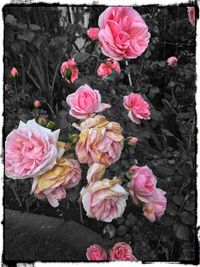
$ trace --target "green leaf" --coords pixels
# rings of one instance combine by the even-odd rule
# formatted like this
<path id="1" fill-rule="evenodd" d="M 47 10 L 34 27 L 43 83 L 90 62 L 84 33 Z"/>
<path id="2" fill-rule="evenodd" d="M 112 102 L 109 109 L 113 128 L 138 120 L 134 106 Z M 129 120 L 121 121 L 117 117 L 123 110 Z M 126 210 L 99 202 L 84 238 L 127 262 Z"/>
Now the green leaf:
<path id="1" fill-rule="evenodd" d="M 104 78 L 104 80 L 113 81 L 117 78 L 121 77 L 120 76 L 120 73 L 113 69 L 111 74 L 108 76 Z"/>
<path id="2" fill-rule="evenodd" d="M 164 215 L 159 221 L 162 225 L 164 225 L 168 226 L 173 224 L 174 222 L 174 217 L 168 215 Z"/>
<path id="3" fill-rule="evenodd" d="M 184 200 L 182 196 L 178 195 L 176 196 L 175 196 L 172 198 L 173 202 L 180 206 L 182 205 L 183 201 Z"/>
<path id="4" fill-rule="evenodd" d="M 65 76 L 67 79 L 67 80 L 71 81 L 71 78 L 72 72 L 70 68 L 66 68 L 65 72 Z"/>
<path id="5" fill-rule="evenodd" d="M 172 202 L 168 203 L 167 207 L 166 212 L 172 216 L 173 216 L 177 215 L 179 210 L 177 206 Z"/>
<path id="6" fill-rule="evenodd" d="M 76 54 L 75 59 L 77 63 L 81 63 L 87 60 L 90 56 L 90 54 L 81 52 Z"/>
<path id="7" fill-rule="evenodd" d="M 56 127 L 62 129 L 66 128 L 66 127 L 68 123 L 67 118 L 68 112 L 64 110 L 59 111 L 56 115 Z"/>

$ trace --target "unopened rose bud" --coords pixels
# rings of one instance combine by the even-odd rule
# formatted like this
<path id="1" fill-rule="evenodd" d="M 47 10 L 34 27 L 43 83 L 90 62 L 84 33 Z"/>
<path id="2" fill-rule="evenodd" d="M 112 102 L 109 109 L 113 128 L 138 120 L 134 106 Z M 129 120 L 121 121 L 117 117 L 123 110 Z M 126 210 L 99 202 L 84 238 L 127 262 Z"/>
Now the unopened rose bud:
<path id="1" fill-rule="evenodd" d="M 169 57 L 167 60 L 168 66 L 172 67 L 176 67 L 177 65 L 178 59 L 176 57 L 172 56 L 173 57 Z"/>
<path id="2" fill-rule="evenodd" d="M 128 142 L 128 145 L 135 145 L 137 143 L 138 139 L 139 138 L 133 137 L 132 136 Z"/>
<path id="3" fill-rule="evenodd" d="M 92 41 L 93 39 L 93 41 L 98 39 L 99 28 L 89 28 L 87 31 L 87 35 Z"/>
<path id="4" fill-rule="evenodd" d="M 41 124 L 40 125 L 45 127 L 47 124 L 47 120 L 43 117 L 39 117 L 37 121 L 39 123 L 37 124 Z"/>
<path id="5" fill-rule="evenodd" d="M 55 123 L 53 121 L 49 121 L 46 126 L 48 129 L 53 129 L 55 127 Z"/>
<path id="6" fill-rule="evenodd" d="M 39 108 L 41 106 L 41 102 L 39 100 L 35 100 L 34 102 L 34 106 L 35 108 Z"/>
<path id="7" fill-rule="evenodd" d="M 11 77 L 14 78 L 15 78 L 19 75 L 17 69 L 14 67 L 13 67 L 10 72 Z"/>
<path id="8" fill-rule="evenodd" d="M 73 144 L 77 143 L 79 139 L 79 138 L 78 134 L 71 134 L 69 137 L 70 142 Z"/>
<path id="9" fill-rule="evenodd" d="M 5 88 L 4 86 L 5 91 L 9 91 L 11 88 L 12 87 L 8 84 L 5 84 Z"/>

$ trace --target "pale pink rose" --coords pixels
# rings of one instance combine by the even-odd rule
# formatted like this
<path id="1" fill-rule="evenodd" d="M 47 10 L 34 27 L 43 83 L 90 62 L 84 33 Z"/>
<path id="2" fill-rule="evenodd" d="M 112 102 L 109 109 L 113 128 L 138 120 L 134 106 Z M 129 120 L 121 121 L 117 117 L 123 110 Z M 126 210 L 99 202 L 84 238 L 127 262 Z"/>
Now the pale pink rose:
<path id="1" fill-rule="evenodd" d="M 93 41 L 98 39 L 99 28 L 92 28 L 92 27 L 88 29 L 87 31 L 87 35 L 92 41 L 93 39 Z"/>
<path id="2" fill-rule="evenodd" d="M 96 180 L 100 180 L 104 174 L 106 169 L 106 165 L 98 163 L 95 163 L 91 165 L 90 166 L 87 173 L 87 178 L 86 176 L 88 183 L 89 183 Z"/>
<path id="3" fill-rule="evenodd" d="M 138 205 L 139 201 L 145 202 L 149 202 L 152 200 L 156 187 L 157 179 L 149 167 L 147 166 L 140 167 L 136 166 L 132 166 L 129 171 L 132 175 L 131 182 L 130 180 L 129 188 L 130 194 L 134 203 Z"/>
<path id="4" fill-rule="evenodd" d="M 56 165 L 53 168 L 46 172 L 42 175 L 34 178 L 33 182 L 32 187 L 31 193 L 34 193 L 35 197 L 42 199 L 46 198 L 53 207 L 57 207 L 60 203 L 58 201 L 64 198 L 65 198 L 66 194 L 65 189 L 71 188 L 75 186 L 80 182 L 81 176 L 81 170 L 80 165 L 77 160 L 72 159 L 68 159 L 64 157 L 62 157 L 62 158 L 58 160 Z"/>
<path id="5" fill-rule="evenodd" d="M 98 115 L 93 118 L 90 118 L 83 122 L 82 122 L 80 126 L 76 126 L 81 132 L 79 136 L 79 140 L 76 145 L 76 153 L 80 162 L 84 164 L 85 162 L 89 165 L 96 163 L 100 163 L 108 166 L 117 161 L 120 157 L 123 146 L 124 139 L 122 135 L 122 128 L 118 123 L 114 122 L 109 122 L 103 115 Z"/>
<path id="6" fill-rule="evenodd" d="M 57 146 L 58 138 L 60 130 L 53 131 L 54 132 L 37 124 L 35 120 L 30 120 L 25 124 L 24 122 L 20 121 L 18 128 L 12 131 L 7 137 L 5 143 L 5 170 L 7 177 L 15 179 L 22 179 L 37 176 L 42 174 L 52 168 L 56 163 L 56 159 L 60 156 L 59 152 L 59 148 Z M 63 149 L 62 153 L 65 151 Z"/>
<path id="7" fill-rule="evenodd" d="M 138 138 L 135 137 L 131 137 L 129 141 L 128 140 L 128 145 L 134 145 L 138 142 Z"/>
<path id="8" fill-rule="evenodd" d="M 18 76 L 18 72 L 16 68 L 14 67 L 13 67 L 10 72 L 10 74 L 12 78 L 16 78 Z"/>
<path id="9" fill-rule="evenodd" d="M 135 93 L 131 93 L 128 95 L 123 97 L 123 104 L 126 109 L 129 110 L 128 116 L 134 123 L 139 124 L 141 119 L 148 120 L 150 119 L 150 107 L 148 103 L 144 100 L 140 94 Z"/>
<path id="10" fill-rule="evenodd" d="M 166 192 L 158 188 L 155 191 L 152 199 L 151 202 L 145 203 L 144 207 L 143 208 L 143 213 L 144 215 L 149 221 L 154 222 L 155 220 L 160 218 L 164 213 L 166 209 L 167 200 L 165 196 Z"/>
<path id="11" fill-rule="evenodd" d="M 93 89 L 86 84 L 82 86 L 81 86 L 77 89 L 75 93 L 68 95 L 66 100 L 71 109 L 70 110 L 70 115 L 78 119 L 85 119 L 89 117 L 91 117 L 95 115 L 95 113 L 104 111 L 106 109 L 111 107 L 111 105 L 105 103 L 101 103 L 101 96 L 98 90 Z"/>
<path id="12" fill-rule="evenodd" d="M 190 23 L 195 27 L 195 7 L 187 7 L 187 10 Z"/>
<path id="13" fill-rule="evenodd" d="M 77 68 L 76 63 L 74 59 L 70 59 L 70 60 L 63 62 L 61 66 L 61 74 L 64 79 L 69 83 L 74 83 L 74 82 L 78 77 L 79 72 Z"/>
<path id="14" fill-rule="evenodd" d="M 89 248 L 87 248 L 86 256 L 89 261 L 106 261 L 107 259 L 107 254 L 105 250 L 105 249 L 100 246 L 96 244 L 91 245 Z"/>
<path id="15" fill-rule="evenodd" d="M 131 249 L 130 245 L 124 242 L 119 242 L 115 244 L 110 251 L 109 255 L 109 259 L 112 261 L 136 261 L 137 259 L 133 254 L 132 247 Z"/>
<path id="16" fill-rule="evenodd" d="M 178 59 L 176 57 L 172 56 L 173 57 L 169 57 L 167 60 L 168 66 L 172 66 L 173 67 L 177 66 Z"/>
<path id="17" fill-rule="evenodd" d="M 120 180 L 116 177 L 111 180 L 109 179 L 105 179 L 98 181 L 94 181 L 90 183 L 87 187 L 82 188 L 81 193 L 80 191 L 83 206 L 86 211 L 89 218 L 93 218 L 100 221 L 109 222 L 122 216 L 126 206 L 126 201 L 128 197 L 128 193 L 125 190 L 120 184 Z"/>
<path id="18" fill-rule="evenodd" d="M 146 49 L 148 45 L 150 37 L 150 33 L 148 32 L 148 28 L 144 21 L 138 12 L 131 7 L 109 7 L 100 15 L 98 23 L 100 30 L 98 36 L 100 47 L 103 54 L 115 60 L 119 60 L 136 58 L 142 54 Z"/>
<path id="19" fill-rule="evenodd" d="M 118 62 L 111 59 L 107 59 L 106 63 L 101 63 L 97 70 L 97 74 L 102 77 L 103 80 L 105 78 L 111 74 L 112 74 L 113 70 L 114 70 L 119 73 L 121 72 L 120 66 Z"/>

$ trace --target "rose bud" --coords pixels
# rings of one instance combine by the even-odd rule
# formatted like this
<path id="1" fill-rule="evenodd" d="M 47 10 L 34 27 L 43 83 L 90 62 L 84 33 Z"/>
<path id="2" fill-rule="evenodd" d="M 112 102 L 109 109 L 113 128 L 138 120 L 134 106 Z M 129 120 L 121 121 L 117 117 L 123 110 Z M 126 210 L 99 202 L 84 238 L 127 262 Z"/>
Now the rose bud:
<path id="1" fill-rule="evenodd" d="M 128 145 L 135 145 L 137 143 L 138 139 L 139 138 L 133 137 L 131 137 L 128 142 Z"/>
<path id="2" fill-rule="evenodd" d="M 64 79 L 69 83 L 74 83 L 74 82 L 78 77 L 79 72 L 78 71 L 75 60 L 74 59 L 70 59 L 70 60 L 63 62 L 61 66 L 61 74 Z"/>
<path id="3" fill-rule="evenodd" d="M 14 67 L 13 67 L 10 72 L 11 77 L 14 78 L 15 78 L 19 75 L 17 69 Z"/>
<path id="4" fill-rule="evenodd" d="M 87 35 L 90 39 L 94 41 L 98 39 L 99 28 L 89 28 L 87 31 Z"/>
<path id="5" fill-rule="evenodd" d="M 103 234 L 106 238 L 107 236 L 111 239 L 114 238 L 116 235 L 116 230 L 115 226 L 111 224 L 107 224 L 103 229 Z"/>
<path id="6" fill-rule="evenodd" d="M 187 7 L 188 15 L 190 23 L 195 27 L 195 7 Z"/>
<path id="7" fill-rule="evenodd" d="M 34 100 L 34 106 L 35 108 L 39 108 L 41 106 L 41 102 L 38 100 Z"/>
<path id="8" fill-rule="evenodd" d="M 89 248 L 87 248 L 86 256 L 89 261 L 103 261 L 107 260 L 107 254 L 105 250 L 106 249 L 104 249 L 98 245 L 96 244 L 91 245 Z"/>
<path id="9" fill-rule="evenodd" d="M 172 67 L 176 67 L 177 65 L 178 59 L 176 57 L 172 56 L 173 57 L 169 57 L 167 60 L 168 66 Z"/>

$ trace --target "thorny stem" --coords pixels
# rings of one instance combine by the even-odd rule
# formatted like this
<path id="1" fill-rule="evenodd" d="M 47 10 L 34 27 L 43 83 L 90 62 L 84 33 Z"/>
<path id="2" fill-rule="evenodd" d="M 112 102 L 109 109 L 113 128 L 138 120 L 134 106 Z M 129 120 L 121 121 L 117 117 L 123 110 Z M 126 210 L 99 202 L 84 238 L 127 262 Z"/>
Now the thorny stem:
<path id="1" fill-rule="evenodd" d="M 130 87 L 131 85 L 132 87 L 132 82 L 130 73 L 128 73 L 127 75 L 128 77 Z M 125 61 L 126 66 L 128 67 L 128 61 Z"/>
<path id="2" fill-rule="evenodd" d="M 49 104 L 50 103 L 46 102 L 45 103 L 48 107 L 52 114 L 55 119 L 56 119 L 56 116 L 53 110 Z"/>
<path id="3" fill-rule="evenodd" d="M 23 207 L 22 203 L 19 197 L 18 196 L 18 195 L 13 184 L 8 183 L 8 184 L 12 190 L 18 202 L 20 207 Z"/>
<path id="4" fill-rule="evenodd" d="M 16 96 L 18 94 L 16 82 L 16 79 L 14 77 L 14 82 L 15 92 Z"/>

